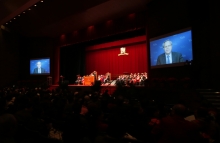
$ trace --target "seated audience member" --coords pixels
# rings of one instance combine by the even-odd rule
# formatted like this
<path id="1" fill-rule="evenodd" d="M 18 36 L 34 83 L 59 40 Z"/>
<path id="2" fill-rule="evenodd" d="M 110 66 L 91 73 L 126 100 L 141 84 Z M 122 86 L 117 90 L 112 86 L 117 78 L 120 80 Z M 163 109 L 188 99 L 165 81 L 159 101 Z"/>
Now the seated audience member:
<path id="1" fill-rule="evenodd" d="M 195 114 L 196 119 L 191 122 L 194 123 L 202 135 L 202 137 L 208 141 L 214 140 L 218 140 L 218 136 L 219 126 L 215 121 L 210 115 L 207 109 L 203 107 L 199 107 L 201 108 L 198 108 Z"/>
<path id="2" fill-rule="evenodd" d="M 29 123 L 26 127 L 31 130 L 37 131 L 41 133 L 41 135 L 46 136 L 48 136 L 49 132 L 49 130 L 46 123 L 43 119 L 42 116 L 44 111 L 43 111 L 41 107 L 33 107 L 32 114 L 32 118 L 29 122 Z"/>
<path id="3" fill-rule="evenodd" d="M 32 109 L 33 109 L 31 104 L 26 102 L 27 103 L 22 102 L 27 105 L 23 105 L 24 107 L 24 108 L 20 110 L 17 112 L 16 112 L 15 116 L 16 118 L 18 123 L 23 125 L 26 126 L 31 122 L 33 118 L 32 113 Z"/>
<path id="4" fill-rule="evenodd" d="M 95 143 L 123 143 L 123 139 L 126 134 L 126 129 L 124 124 L 123 121 L 118 121 L 120 120 L 119 118 L 117 122 L 114 118 L 114 121 L 112 121 L 108 124 L 110 125 L 108 126 L 106 135 L 100 136 L 99 136 L 95 139 Z"/>
<path id="5" fill-rule="evenodd" d="M 72 114 L 68 116 L 64 125 L 63 136 L 63 142 L 66 143 L 71 143 L 75 142 L 80 143 L 90 143 L 90 142 L 87 137 L 88 135 L 88 124 L 87 120 L 85 116 L 87 114 L 88 110 L 86 107 L 78 104 L 77 106 L 77 104 L 73 106 L 73 114 Z"/>
<path id="6" fill-rule="evenodd" d="M 185 120 L 184 117 L 186 112 L 186 108 L 184 105 L 178 104 L 176 105 L 174 105 L 173 109 L 172 116 L 169 116 L 162 119 L 159 125 L 155 126 L 152 131 L 153 136 L 154 135 L 157 135 L 158 143 L 192 143 L 199 142 L 201 143 L 202 140 L 198 130 L 196 128 L 191 122 Z"/>
<path id="7" fill-rule="evenodd" d="M 105 77 L 104 82 L 105 83 L 106 83 L 110 82 L 110 78 L 109 75 Z"/>
<path id="8" fill-rule="evenodd" d="M 122 76 L 119 76 L 116 81 L 116 85 L 123 85 L 123 80 Z"/>
<path id="9" fill-rule="evenodd" d="M 146 77 L 142 74 L 140 78 L 140 83 L 138 84 L 143 85 L 144 85 L 144 83 L 146 79 Z"/>
<path id="10" fill-rule="evenodd" d="M 81 85 L 82 83 L 82 77 L 79 75 L 77 75 L 77 81 L 76 79 L 75 84 Z"/>

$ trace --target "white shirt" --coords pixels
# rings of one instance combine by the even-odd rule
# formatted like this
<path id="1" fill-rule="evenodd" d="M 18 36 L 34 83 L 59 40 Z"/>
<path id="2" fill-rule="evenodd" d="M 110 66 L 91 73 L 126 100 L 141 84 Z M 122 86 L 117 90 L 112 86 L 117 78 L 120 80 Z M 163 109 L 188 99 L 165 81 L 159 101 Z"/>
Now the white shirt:
<path id="1" fill-rule="evenodd" d="M 171 65 L 172 62 L 172 54 L 166 55 L 168 54 L 165 54 L 166 62 L 167 64 L 168 62 L 168 55 L 169 57 L 169 61 Z"/>

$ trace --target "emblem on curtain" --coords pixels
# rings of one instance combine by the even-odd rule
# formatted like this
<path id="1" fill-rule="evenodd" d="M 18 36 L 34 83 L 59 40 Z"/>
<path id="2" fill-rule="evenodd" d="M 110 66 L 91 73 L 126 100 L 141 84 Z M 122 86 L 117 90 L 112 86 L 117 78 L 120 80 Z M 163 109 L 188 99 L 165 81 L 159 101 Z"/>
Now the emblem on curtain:
<path id="1" fill-rule="evenodd" d="M 120 50 L 120 54 L 118 54 L 118 56 L 125 55 L 129 55 L 129 53 L 126 53 L 126 48 L 125 47 L 121 47 Z"/>

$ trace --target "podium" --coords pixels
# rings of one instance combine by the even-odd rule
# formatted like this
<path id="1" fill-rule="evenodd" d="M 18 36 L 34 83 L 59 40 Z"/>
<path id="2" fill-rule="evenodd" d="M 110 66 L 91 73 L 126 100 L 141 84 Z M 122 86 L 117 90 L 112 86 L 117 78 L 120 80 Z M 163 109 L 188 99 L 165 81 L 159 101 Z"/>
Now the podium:
<path id="1" fill-rule="evenodd" d="M 50 85 L 48 86 L 52 85 L 52 78 L 53 77 L 49 76 L 47 78 L 47 85 Z"/>
<path id="2" fill-rule="evenodd" d="M 82 85 L 86 85 L 89 86 L 93 85 L 95 81 L 95 77 L 93 76 L 85 76 L 84 79 L 84 84 Z"/>

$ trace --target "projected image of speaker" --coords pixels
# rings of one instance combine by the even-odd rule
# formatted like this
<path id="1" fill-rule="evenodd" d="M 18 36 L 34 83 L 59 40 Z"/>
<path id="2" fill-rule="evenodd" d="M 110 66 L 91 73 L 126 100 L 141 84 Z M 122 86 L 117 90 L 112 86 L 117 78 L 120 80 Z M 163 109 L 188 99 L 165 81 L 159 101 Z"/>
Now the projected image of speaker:
<path id="1" fill-rule="evenodd" d="M 181 30 L 170 33 L 153 38 L 150 39 L 150 57 L 151 63 L 150 61 L 151 67 L 152 68 L 172 67 L 175 66 L 184 66 L 186 61 L 190 61 L 193 60 L 193 51 L 192 36 L 192 32 L 191 28 L 187 28 Z"/>
<path id="2" fill-rule="evenodd" d="M 41 58 L 37 59 L 30 59 L 30 75 L 49 75 L 50 73 L 50 58 Z"/>

